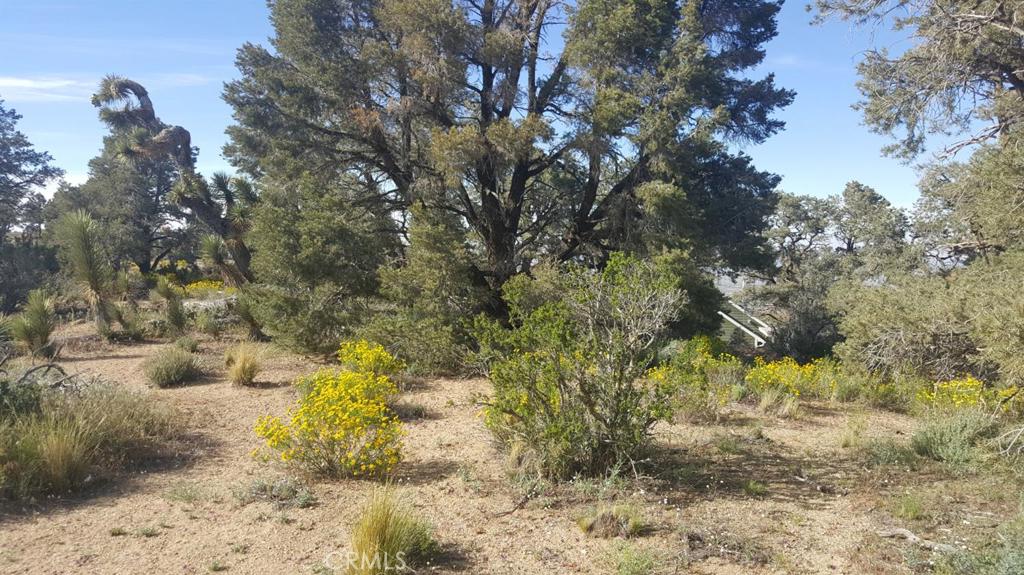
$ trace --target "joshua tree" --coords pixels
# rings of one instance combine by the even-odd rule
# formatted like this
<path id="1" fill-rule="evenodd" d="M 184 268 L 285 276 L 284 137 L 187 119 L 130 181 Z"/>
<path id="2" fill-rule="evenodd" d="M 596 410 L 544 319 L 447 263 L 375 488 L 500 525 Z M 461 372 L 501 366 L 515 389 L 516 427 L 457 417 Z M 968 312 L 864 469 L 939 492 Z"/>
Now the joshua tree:
<path id="1" fill-rule="evenodd" d="M 209 183 L 195 168 L 196 150 L 192 147 L 190 133 L 184 127 L 164 124 L 157 116 L 147 90 L 140 84 L 129 79 L 111 75 L 103 79 L 97 92 L 92 98 L 92 104 L 100 109 L 100 117 L 113 131 L 123 134 L 120 153 L 125 159 L 167 157 L 172 160 L 179 174 L 179 180 L 171 199 L 187 210 L 200 222 L 221 238 L 243 281 L 251 280 L 249 268 L 251 257 L 243 238 L 247 208 L 258 199 L 253 188 L 245 181 L 217 173 Z"/>
<path id="2" fill-rule="evenodd" d="M 112 288 L 112 270 L 101 254 L 98 238 L 99 228 L 96 222 L 87 212 L 80 210 L 65 215 L 59 222 L 58 240 L 65 258 L 69 264 L 74 278 L 81 288 L 95 319 L 97 330 L 100 334 L 109 334 L 110 325 L 115 313 L 110 299 Z"/>

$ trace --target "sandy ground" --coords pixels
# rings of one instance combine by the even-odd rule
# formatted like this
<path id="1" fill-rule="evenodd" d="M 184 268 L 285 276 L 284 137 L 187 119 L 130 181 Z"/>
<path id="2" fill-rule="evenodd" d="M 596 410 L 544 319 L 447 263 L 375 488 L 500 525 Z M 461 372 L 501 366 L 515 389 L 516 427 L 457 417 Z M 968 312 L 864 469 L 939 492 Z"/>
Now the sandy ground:
<path id="1" fill-rule="evenodd" d="M 810 573 L 844 574 L 913 572 L 900 562 L 906 554 L 886 554 L 899 544 L 872 535 L 895 520 L 885 509 L 883 494 L 901 490 L 894 478 L 866 468 L 840 443 L 850 417 L 857 417 L 868 436 L 900 436 L 910 432 L 913 420 L 891 414 L 810 406 L 799 421 L 770 420 L 742 407 L 719 426 L 665 425 L 657 429 L 658 450 L 643 476 L 605 485 L 594 483 L 552 489 L 522 504 L 524 491 L 508 480 L 502 458 L 482 424 L 475 399 L 490 390 L 486 380 L 437 380 L 425 382 L 402 394 L 401 402 L 424 407 L 427 415 L 407 422 L 406 451 L 394 483 L 435 526 L 446 555 L 430 572 L 487 574 L 609 573 L 611 553 L 622 541 L 587 538 L 575 521 L 602 498 L 628 501 L 640 506 L 651 530 L 631 543 L 654 550 L 662 559 L 661 573 L 728 574 Z M 0 573 L 205 573 L 217 566 L 231 573 L 327 573 L 322 567 L 345 552 L 351 523 L 376 483 L 364 481 L 311 482 L 319 503 L 310 509 L 280 509 L 265 501 L 243 505 L 232 493 L 259 478 L 277 478 L 289 473 L 279 463 L 256 460 L 250 453 L 261 444 L 251 428 L 261 414 L 283 414 L 296 396 L 289 383 L 297 376 L 318 367 L 311 361 L 281 352 L 273 355 L 256 388 L 235 387 L 224 379 L 220 358 L 228 342 L 203 341 L 201 354 L 212 369 L 206 380 L 177 389 L 147 390 L 140 364 L 164 343 L 115 346 L 85 339 L 67 347 L 62 363 L 69 371 L 96 374 L 131 388 L 144 389 L 178 410 L 184 438 L 177 455 L 106 480 L 78 498 L 7 509 L 0 516 Z M 767 495 L 748 495 L 742 486 L 751 479 L 767 484 Z"/>

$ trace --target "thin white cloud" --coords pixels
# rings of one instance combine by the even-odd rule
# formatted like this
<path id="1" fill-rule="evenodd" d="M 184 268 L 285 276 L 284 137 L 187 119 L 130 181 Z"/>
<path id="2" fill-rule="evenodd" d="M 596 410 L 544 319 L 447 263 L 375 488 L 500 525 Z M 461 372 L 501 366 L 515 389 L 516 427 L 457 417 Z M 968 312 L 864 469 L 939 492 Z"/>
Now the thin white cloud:
<path id="1" fill-rule="evenodd" d="M 51 199 L 56 191 L 63 182 L 75 186 L 83 184 L 87 181 L 89 177 L 88 174 L 82 173 L 74 173 L 68 172 L 60 179 L 56 180 L 52 180 L 45 185 L 42 190 L 40 190 L 44 197 Z"/>
<path id="2" fill-rule="evenodd" d="M 88 99 L 91 92 L 94 87 L 93 83 L 75 79 L 56 77 L 24 77 L 0 76 L 0 98 L 10 102 L 45 102 L 78 101 Z"/>
<path id="3" fill-rule="evenodd" d="M 816 60 L 804 57 L 804 56 L 791 53 L 785 53 L 783 54 L 769 55 L 766 61 L 766 65 L 772 69 L 784 69 L 805 70 L 818 69 L 822 68 L 822 64 Z"/>
<path id="4" fill-rule="evenodd" d="M 164 87 L 187 87 L 205 85 L 215 81 L 210 76 L 194 73 L 161 73 L 150 76 L 152 85 Z"/>
<path id="5" fill-rule="evenodd" d="M 22 102 L 60 102 L 87 101 L 95 90 L 100 80 L 99 76 L 92 78 L 80 76 L 75 77 L 61 76 L 0 76 L 0 99 L 13 103 Z M 219 80 L 211 75 L 188 72 L 151 73 L 136 79 L 151 88 L 183 88 L 207 85 Z"/>

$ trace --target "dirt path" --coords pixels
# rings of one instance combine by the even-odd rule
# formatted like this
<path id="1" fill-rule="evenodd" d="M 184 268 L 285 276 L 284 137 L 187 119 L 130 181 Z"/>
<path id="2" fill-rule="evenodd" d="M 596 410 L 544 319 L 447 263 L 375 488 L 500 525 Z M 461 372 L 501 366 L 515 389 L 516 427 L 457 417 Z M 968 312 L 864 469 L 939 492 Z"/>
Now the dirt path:
<path id="1" fill-rule="evenodd" d="M 242 504 L 231 494 L 259 478 L 276 478 L 286 473 L 279 465 L 255 460 L 250 453 L 261 444 L 251 429 L 258 415 L 284 413 L 295 397 L 287 382 L 316 366 L 300 358 L 282 353 L 271 359 L 260 388 L 232 387 L 216 368 L 207 380 L 181 388 L 149 391 L 178 410 L 189 438 L 182 455 L 164 466 L 127 474 L 79 499 L 48 504 L 27 513 L 16 511 L 0 516 L 0 573 L 205 573 L 217 564 L 233 573 L 312 573 L 346 547 L 348 528 L 375 483 L 363 481 L 318 482 L 312 487 L 320 503 L 312 508 L 279 510 L 269 503 Z M 658 430 L 660 453 L 655 475 L 641 482 L 627 482 L 615 495 L 640 505 L 653 529 L 635 543 L 658 551 L 670 572 L 715 574 L 820 573 L 857 573 L 851 562 L 865 535 L 878 528 L 870 486 L 859 483 L 857 467 L 845 461 L 837 438 L 849 414 L 824 410 L 798 422 L 768 422 L 759 434 L 749 414 L 737 414 L 729 424 L 713 426 L 666 425 Z M 521 494 L 506 478 L 502 461 L 481 421 L 473 397 L 489 391 L 486 380 L 433 380 L 403 394 L 402 403 L 419 406 L 426 416 L 407 422 L 406 455 L 395 482 L 435 526 L 447 556 L 432 572 L 513 574 L 570 573 L 609 573 L 609 552 L 618 542 L 586 538 L 575 522 L 593 504 L 582 485 L 539 497 L 511 514 Z M 161 345 L 147 344 L 68 354 L 63 363 L 70 371 L 93 373 L 132 388 L 145 388 L 140 364 Z M 203 342 L 202 355 L 211 366 L 218 366 L 225 343 Z M 879 433 L 907 425 L 896 418 L 877 416 L 869 427 Z M 768 492 L 755 497 L 743 489 L 747 481 L 761 481 Z"/>

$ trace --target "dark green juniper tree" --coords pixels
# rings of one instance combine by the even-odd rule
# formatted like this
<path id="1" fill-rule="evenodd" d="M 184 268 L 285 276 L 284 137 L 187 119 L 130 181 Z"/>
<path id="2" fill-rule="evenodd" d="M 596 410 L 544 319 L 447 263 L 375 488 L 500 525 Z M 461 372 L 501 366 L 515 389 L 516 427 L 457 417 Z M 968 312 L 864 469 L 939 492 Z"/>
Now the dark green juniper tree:
<path id="1" fill-rule="evenodd" d="M 869 52 L 860 66 L 863 113 L 869 126 L 898 140 L 888 151 L 910 160 L 924 151 L 929 134 L 954 134 L 962 138 L 946 152 L 974 151 L 965 162 L 937 162 L 926 170 L 914 219 L 912 251 L 919 257 L 909 270 L 904 259 L 884 269 L 880 281 L 853 283 L 835 294 L 833 306 L 840 314 L 840 328 L 846 340 L 838 350 L 845 359 L 885 374 L 905 372 L 941 379 L 972 373 L 991 382 L 1019 383 L 1024 374 L 1020 351 L 1024 343 L 1024 296 L 1019 284 L 1024 272 L 1024 218 L 1020 217 L 1024 199 L 1024 138 L 1024 27 L 1024 3 L 1000 0 L 818 0 L 820 15 L 887 24 L 912 36 L 913 46 L 897 56 L 882 50 Z"/>
<path id="2" fill-rule="evenodd" d="M 904 213 L 892 205 L 873 189 L 857 182 L 849 182 L 841 195 L 823 198 L 785 194 L 781 196 L 766 236 L 776 259 L 775 266 L 758 276 L 764 283 L 748 290 L 743 298 L 769 320 L 775 330 L 770 344 L 776 354 L 791 356 L 802 362 L 827 355 L 841 339 L 837 323 L 837 311 L 829 306 L 829 296 L 838 285 L 845 291 L 849 283 L 874 282 L 894 268 L 907 249 L 909 223 Z"/>
<path id="3" fill-rule="evenodd" d="M 820 18 L 838 17 L 860 23 L 890 24 L 895 30 L 907 32 L 914 45 L 898 55 L 883 49 L 869 50 L 859 66 L 861 78 L 859 86 L 864 98 L 859 106 L 868 125 L 877 132 L 893 136 L 897 139 L 886 151 L 909 160 L 923 153 L 928 135 L 971 134 L 952 147 L 950 151 L 1006 134 L 1024 118 L 1024 25 L 1024 5 L 1014 0 L 816 0 Z M 987 125 L 979 131 L 971 132 L 980 123 Z"/>
<path id="4" fill-rule="evenodd" d="M 495 295 L 509 278 L 543 259 L 603 264 L 609 253 L 618 249 L 653 255 L 675 249 L 704 267 L 714 264 L 739 269 L 769 263 L 759 234 L 775 202 L 776 176 L 756 170 L 748 157 L 730 151 L 729 143 L 760 143 L 783 127 L 771 114 L 792 101 L 793 93 L 776 87 L 772 76 L 752 80 L 748 73 L 764 60 L 764 44 L 776 34 L 775 18 L 782 2 L 758 0 L 585 0 L 574 2 L 547 0 L 276 0 L 270 4 L 275 33 L 268 48 L 247 43 L 236 58 L 241 78 L 228 84 L 224 96 L 236 113 L 226 152 L 240 170 L 285 185 L 312 174 L 324 188 L 345 187 L 353 204 L 376 212 L 389 211 L 404 235 L 412 206 L 438 214 L 432 221 L 455 220 L 471 251 L 471 278 Z"/>
<path id="5" fill-rule="evenodd" d="M 39 285 L 54 269 L 55 260 L 51 251 L 39 245 L 39 237 L 42 225 L 42 207 L 44 200 L 37 190 L 48 182 L 62 175 L 62 171 L 51 164 L 52 158 L 48 153 L 35 150 L 24 134 L 17 130 L 16 125 L 21 116 L 14 110 L 5 108 L 0 99 L 0 312 L 10 312 L 25 299 L 29 291 Z"/>
<path id="6" fill-rule="evenodd" d="M 177 178 L 174 165 L 166 158 L 138 159 L 131 163 L 124 162 L 120 156 L 120 134 L 115 133 L 105 138 L 103 152 L 89 162 L 90 178 L 80 186 L 62 185 L 45 208 L 48 228 L 60 221 L 66 215 L 84 209 L 94 218 L 102 229 L 101 240 L 109 259 L 114 262 L 134 263 L 142 273 L 149 273 L 186 239 L 186 229 L 179 225 L 183 217 L 181 209 L 170 201 L 170 195 Z"/>

